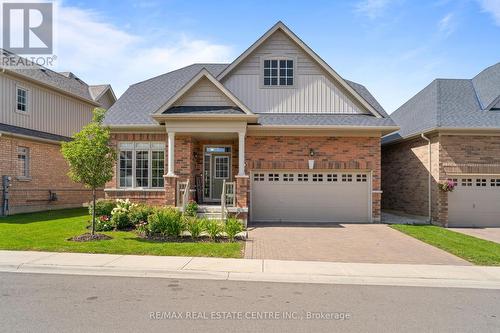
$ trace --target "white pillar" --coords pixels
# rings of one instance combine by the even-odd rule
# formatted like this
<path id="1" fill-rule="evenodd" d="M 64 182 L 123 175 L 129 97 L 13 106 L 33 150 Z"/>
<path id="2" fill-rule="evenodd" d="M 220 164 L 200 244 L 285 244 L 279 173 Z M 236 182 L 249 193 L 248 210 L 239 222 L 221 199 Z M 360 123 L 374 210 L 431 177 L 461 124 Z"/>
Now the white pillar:
<path id="1" fill-rule="evenodd" d="M 175 162 L 174 152 L 175 150 L 175 132 L 168 132 L 168 171 L 167 176 L 175 176 L 174 170 Z"/>
<path id="2" fill-rule="evenodd" d="M 239 162 L 238 166 L 239 168 L 238 172 L 238 176 L 245 176 L 245 132 L 240 132 L 238 133 L 239 141 Z"/>

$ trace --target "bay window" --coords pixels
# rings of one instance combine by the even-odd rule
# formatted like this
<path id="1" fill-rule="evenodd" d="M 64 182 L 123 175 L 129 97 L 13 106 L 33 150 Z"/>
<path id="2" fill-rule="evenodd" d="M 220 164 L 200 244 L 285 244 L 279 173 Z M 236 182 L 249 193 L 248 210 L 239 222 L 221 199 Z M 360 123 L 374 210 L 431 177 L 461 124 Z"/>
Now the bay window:
<path id="1" fill-rule="evenodd" d="M 123 142 L 119 144 L 119 187 L 132 188 L 164 188 L 164 183 L 163 177 L 164 169 L 165 143 L 160 142 Z"/>

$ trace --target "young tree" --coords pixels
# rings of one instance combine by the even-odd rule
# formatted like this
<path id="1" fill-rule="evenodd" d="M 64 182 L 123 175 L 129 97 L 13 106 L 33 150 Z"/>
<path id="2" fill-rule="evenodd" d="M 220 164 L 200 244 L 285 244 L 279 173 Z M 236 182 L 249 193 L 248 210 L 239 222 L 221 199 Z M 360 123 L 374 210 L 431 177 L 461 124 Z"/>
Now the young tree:
<path id="1" fill-rule="evenodd" d="M 110 132 L 109 128 L 102 125 L 106 110 L 99 108 L 95 108 L 93 114 L 93 120 L 80 131 L 74 135 L 72 141 L 62 143 L 62 154 L 69 164 L 70 170 L 68 174 L 73 181 L 84 184 L 88 188 L 92 189 L 93 201 L 92 224 L 92 235 L 95 235 L 95 219 L 96 189 L 104 186 L 113 176 L 113 169 L 116 159 L 116 153 L 114 149 L 109 146 L 110 136 Z"/>

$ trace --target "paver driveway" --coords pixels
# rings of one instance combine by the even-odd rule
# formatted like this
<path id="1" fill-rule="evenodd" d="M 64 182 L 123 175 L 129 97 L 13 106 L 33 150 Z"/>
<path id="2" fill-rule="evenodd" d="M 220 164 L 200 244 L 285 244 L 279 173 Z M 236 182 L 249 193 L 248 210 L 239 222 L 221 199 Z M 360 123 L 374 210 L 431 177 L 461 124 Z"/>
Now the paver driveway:
<path id="1" fill-rule="evenodd" d="M 249 226 L 245 254 L 245 258 L 262 259 L 330 261 L 341 262 L 382 263 L 470 265 L 467 261 L 399 232 L 384 224 L 309 224 L 305 225 L 293 224 L 258 224 Z"/>

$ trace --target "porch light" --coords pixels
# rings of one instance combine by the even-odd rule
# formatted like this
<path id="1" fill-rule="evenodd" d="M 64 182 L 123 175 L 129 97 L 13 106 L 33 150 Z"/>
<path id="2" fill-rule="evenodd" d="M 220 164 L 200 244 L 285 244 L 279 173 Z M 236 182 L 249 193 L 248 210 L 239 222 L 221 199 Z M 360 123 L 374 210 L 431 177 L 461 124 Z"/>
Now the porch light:
<path id="1" fill-rule="evenodd" d="M 311 156 L 311 157 L 315 155 L 315 153 L 314 149 L 310 148 L 309 152 L 309 156 Z"/>

